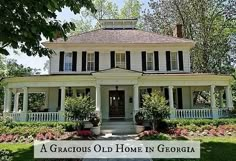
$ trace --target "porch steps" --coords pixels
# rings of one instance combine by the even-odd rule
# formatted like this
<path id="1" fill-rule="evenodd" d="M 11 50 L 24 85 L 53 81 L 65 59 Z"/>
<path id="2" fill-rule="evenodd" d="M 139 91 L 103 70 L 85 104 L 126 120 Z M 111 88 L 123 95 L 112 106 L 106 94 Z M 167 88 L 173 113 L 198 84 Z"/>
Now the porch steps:
<path id="1" fill-rule="evenodd" d="M 104 121 L 102 122 L 101 131 L 102 134 L 106 134 L 110 133 L 115 134 L 134 134 L 135 132 L 135 127 L 133 121 L 128 120 L 130 121 L 123 120 L 125 121 Z"/>

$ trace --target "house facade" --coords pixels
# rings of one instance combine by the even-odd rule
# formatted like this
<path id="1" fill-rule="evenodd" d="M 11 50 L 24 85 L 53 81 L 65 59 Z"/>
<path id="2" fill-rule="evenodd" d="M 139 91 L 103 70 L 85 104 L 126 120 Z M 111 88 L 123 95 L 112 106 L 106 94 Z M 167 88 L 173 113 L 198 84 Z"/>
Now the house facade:
<path id="1" fill-rule="evenodd" d="M 161 92 L 167 99 L 171 110 L 170 118 L 214 118 L 227 117 L 228 111 L 233 108 L 230 84 L 231 80 L 231 76 L 196 73 L 191 73 L 190 58 L 190 50 L 194 47 L 195 43 L 191 40 L 181 38 L 182 34 L 181 25 L 177 25 L 176 29 L 175 36 L 165 36 L 154 33 L 137 30 L 135 27 L 137 20 L 132 19 L 128 20 L 112 20 L 108 19 L 99 21 L 104 28 L 98 30 L 92 31 L 69 37 L 67 41 L 59 39 L 53 42 L 46 42 L 42 44 L 56 52 L 50 58 L 50 67 L 48 75 L 39 75 L 24 77 L 7 78 L 3 80 L 5 82 L 4 115 L 10 115 L 15 121 L 65 121 L 64 113 L 65 111 L 65 97 L 70 96 L 90 95 L 95 100 L 96 110 L 101 116 L 103 120 L 109 120 L 118 118 L 133 119 L 135 114 L 142 105 L 142 95 L 157 90 Z M 35 92 L 42 92 L 46 94 L 44 112 L 40 112 L 28 111 L 28 95 Z M 209 101 L 202 104 L 194 99 L 196 92 L 209 91 L 210 95 Z M 19 111 L 19 94 L 23 93 L 23 107 Z M 14 98 L 14 103 L 11 102 L 13 96 Z"/>

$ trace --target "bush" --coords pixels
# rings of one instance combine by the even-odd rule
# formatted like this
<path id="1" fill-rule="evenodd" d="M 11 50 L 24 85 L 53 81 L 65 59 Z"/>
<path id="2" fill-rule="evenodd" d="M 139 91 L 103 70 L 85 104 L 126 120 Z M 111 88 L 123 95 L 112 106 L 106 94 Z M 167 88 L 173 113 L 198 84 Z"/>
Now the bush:
<path id="1" fill-rule="evenodd" d="M 217 126 L 217 127 L 221 125 L 236 124 L 236 119 L 234 118 L 230 118 L 228 119 L 179 119 L 171 120 L 167 120 L 167 123 L 169 127 L 177 127 L 177 126 L 179 127 L 189 125 L 193 126 L 197 126 L 199 127 L 205 125 L 210 125 Z"/>
<path id="2" fill-rule="evenodd" d="M 167 107 L 167 102 L 164 96 L 163 96 L 159 93 L 161 92 L 155 91 L 150 94 L 145 94 L 143 97 L 143 110 L 144 110 L 146 115 L 148 119 L 148 120 L 152 121 L 154 131 L 157 127 L 158 129 L 158 124 L 164 119 L 168 117 L 170 114 L 170 110 L 168 106 Z"/>
<path id="3" fill-rule="evenodd" d="M 171 137 L 169 135 L 161 133 L 157 134 L 155 134 L 141 137 L 141 140 L 171 140 Z"/>
<path id="4" fill-rule="evenodd" d="M 11 151 L 7 150 L 4 150 L 0 149 L 0 160 L 3 161 L 12 161 L 13 160 L 13 156 Z"/>

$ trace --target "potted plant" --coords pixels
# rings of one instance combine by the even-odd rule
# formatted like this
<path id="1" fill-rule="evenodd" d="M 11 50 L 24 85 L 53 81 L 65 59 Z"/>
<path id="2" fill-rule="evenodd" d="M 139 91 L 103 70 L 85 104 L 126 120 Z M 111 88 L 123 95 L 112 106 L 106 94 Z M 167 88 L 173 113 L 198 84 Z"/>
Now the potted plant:
<path id="1" fill-rule="evenodd" d="M 96 135 L 100 135 L 100 128 L 99 124 L 100 122 L 100 118 L 97 113 L 91 113 L 90 117 L 90 121 L 93 125 L 93 127 L 91 127 L 91 129 L 92 133 Z"/>
<path id="2" fill-rule="evenodd" d="M 142 133 L 140 132 L 144 131 L 145 128 L 143 124 L 144 122 L 145 117 L 142 111 L 138 111 L 135 115 L 136 129 L 136 133 Z"/>

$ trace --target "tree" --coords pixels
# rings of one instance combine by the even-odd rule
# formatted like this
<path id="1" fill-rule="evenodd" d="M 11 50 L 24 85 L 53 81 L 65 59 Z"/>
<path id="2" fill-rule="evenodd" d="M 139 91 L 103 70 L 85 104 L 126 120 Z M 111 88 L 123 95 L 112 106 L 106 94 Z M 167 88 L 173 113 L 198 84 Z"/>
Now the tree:
<path id="1" fill-rule="evenodd" d="M 94 101 L 88 96 L 81 96 L 77 97 L 66 97 L 65 102 L 65 104 L 66 116 L 70 118 L 69 119 L 76 121 L 78 121 L 82 127 L 83 129 L 83 124 L 84 120 L 89 118 L 90 114 L 95 111 Z"/>
<path id="2" fill-rule="evenodd" d="M 155 128 L 161 123 L 163 119 L 167 118 L 170 114 L 170 110 L 168 106 L 167 107 L 167 102 L 164 96 L 162 96 L 160 92 L 156 91 L 155 91 L 150 94 L 145 94 L 143 97 L 143 111 L 144 111 L 148 119 L 151 120 L 153 125 L 153 129 L 157 129 Z"/>
<path id="3" fill-rule="evenodd" d="M 140 2 L 140 0 L 126 0 L 123 6 L 120 11 L 120 15 L 119 18 L 124 19 L 131 19 L 135 18 L 139 19 L 140 18 L 140 14 L 142 5 Z"/>
<path id="4" fill-rule="evenodd" d="M 43 47 L 40 43 L 43 36 L 50 41 L 52 41 L 56 38 L 61 37 L 66 41 L 67 35 L 71 30 L 75 28 L 74 23 L 70 22 L 61 23 L 57 18 L 56 12 L 61 12 L 64 7 L 69 7 L 71 11 L 75 13 L 75 14 L 80 13 L 81 8 L 84 7 L 91 11 L 92 14 L 96 11 L 91 0 L 42 0 L 37 1 L 25 0 L 16 0 L 12 1 L 6 0 L 0 0 L 0 13 L 5 13 L 0 15 L 0 53 L 6 55 L 10 55 L 6 48 L 7 47 L 11 47 L 14 49 L 20 49 L 21 52 L 25 53 L 29 56 L 34 55 L 47 56 L 53 53 L 53 51 Z"/>
<path id="5" fill-rule="evenodd" d="M 230 59 L 229 55 L 230 47 L 229 43 L 229 38 L 236 30 L 235 26 L 236 22 L 232 19 L 236 17 L 232 15 L 233 6 L 230 2 L 230 0 L 165 0 L 155 1 L 151 0 L 149 4 L 151 10 L 146 10 L 144 16 L 146 28 L 154 32 L 157 32 L 163 34 L 172 35 L 173 27 L 178 23 L 183 24 L 183 33 L 184 37 L 196 41 L 196 45 L 191 52 L 191 63 L 193 72 L 197 72 L 224 73 L 232 73 L 231 62 L 235 62 L 235 59 Z"/>
<path id="6" fill-rule="evenodd" d="M 96 29 L 100 29 L 101 27 L 99 23 L 98 24 L 99 19 L 127 19 L 138 18 L 139 20 L 137 26 L 137 28 L 143 28 L 143 26 L 141 22 L 141 17 L 140 12 L 141 14 L 141 8 L 142 4 L 141 4 L 140 0 L 126 0 L 123 6 L 119 11 L 118 7 L 116 4 L 109 0 L 93 0 L 94 5 L 97 11 L 96 13 L 93 13 L 88 10 L 84 9 L 84 10 L 80 12 L 82 13 L 80 19 L 76 20 L 73 20 L 76 26 L 75 31 L 72 31 L 71 34 L 72 35 L 89 31 Z"/>

